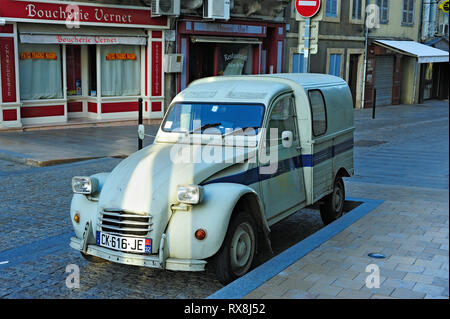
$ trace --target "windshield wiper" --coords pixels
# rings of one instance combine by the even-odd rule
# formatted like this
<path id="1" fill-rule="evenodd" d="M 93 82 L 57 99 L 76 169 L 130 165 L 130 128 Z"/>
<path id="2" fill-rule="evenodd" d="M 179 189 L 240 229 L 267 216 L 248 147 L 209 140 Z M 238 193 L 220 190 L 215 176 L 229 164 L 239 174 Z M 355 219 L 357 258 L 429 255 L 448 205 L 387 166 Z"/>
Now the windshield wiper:
<path id="1" fill-rule="evenodd" d="M 259 127 L 257 126 L 248 126 L 250 127 L 239 128 L 230 132 L 227 133 L 221 136 L 224 138 L 227 136 L 233 135 L 234 134 L 238 132 L 244 132 L 246 129 L 251 128 L 255 129 L 259 129 Z"/>
<path id="2" fill-rule="evenodd" d="M 206 124 L 198 128 L 194 129 L 187 133 L 188 134 L 192 134 L 199 130 L 202 131 L 206 129 L 216 127 L 221 125 L 221 123 L 219 122 L 217 123 L 212 123 Z"/>

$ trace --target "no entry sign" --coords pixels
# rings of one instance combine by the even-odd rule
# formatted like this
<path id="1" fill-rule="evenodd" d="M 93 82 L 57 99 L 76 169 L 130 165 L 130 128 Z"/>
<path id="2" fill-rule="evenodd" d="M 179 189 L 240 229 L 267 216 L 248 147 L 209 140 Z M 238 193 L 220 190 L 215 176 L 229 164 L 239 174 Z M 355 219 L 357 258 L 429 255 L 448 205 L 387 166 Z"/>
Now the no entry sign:
<path id="1" fill-rule="evenodd" d="M 314 16 L 319 11 L 320 7 L 320 0 L 296 0 L 296 8 L 298 13 L 304 18 L 310 18 Z"/>

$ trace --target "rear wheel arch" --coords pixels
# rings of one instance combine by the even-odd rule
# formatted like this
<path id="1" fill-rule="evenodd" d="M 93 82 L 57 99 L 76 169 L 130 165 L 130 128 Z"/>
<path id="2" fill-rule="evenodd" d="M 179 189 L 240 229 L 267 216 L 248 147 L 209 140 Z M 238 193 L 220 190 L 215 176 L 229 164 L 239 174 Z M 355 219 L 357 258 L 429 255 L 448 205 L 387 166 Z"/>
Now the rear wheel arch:
<path id="1" fill-rule="evenodd" d="M 337 171 L 336 177 L 335 175 L 335 178 L 344 177 L 351 177 L 350 173 L 348 172 L 346 168 L 342 167 Z"/>

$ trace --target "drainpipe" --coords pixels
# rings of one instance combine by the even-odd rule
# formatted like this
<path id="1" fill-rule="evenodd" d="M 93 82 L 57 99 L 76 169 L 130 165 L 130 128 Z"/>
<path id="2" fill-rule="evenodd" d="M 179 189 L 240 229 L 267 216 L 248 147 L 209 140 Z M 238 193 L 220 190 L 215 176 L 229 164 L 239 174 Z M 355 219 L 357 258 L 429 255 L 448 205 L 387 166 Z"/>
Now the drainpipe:
<path id="1" fill-rule="evenodd" d="M 421 2 L 422 4 L 420 14 L 419 38 L 419 42 L 421 42 L 425 40 L 429 37 L 430 14 L 430 0 L 422 0 Z"/>
<path id="2" fill-rule="evenodd" d="M 365 42 L 364 55 L 363 76 L 363 80 L 361 98 L 361 108 L 364 109 L 365 107 L 365 95 L 366 83 L 367 63 L 368 42 L 368 36 L 369 30 L 366 19 L 367 19 L 367 8 L 369 4 L 370 6 L 370 1 L 367 1 L 366 4 L 364 21 L 365 31 Z"/>
<path id="3" fill-rule="evenodd" d="M 364 109 L 365 105 L 365 96 L 366 82 L 367 62 L 368 41 L 368 28 L 366 22 L 365 25 L 365 42 L 364 57 L 363 76 L 363 84 L 361 96 L 361 108 Z"/>

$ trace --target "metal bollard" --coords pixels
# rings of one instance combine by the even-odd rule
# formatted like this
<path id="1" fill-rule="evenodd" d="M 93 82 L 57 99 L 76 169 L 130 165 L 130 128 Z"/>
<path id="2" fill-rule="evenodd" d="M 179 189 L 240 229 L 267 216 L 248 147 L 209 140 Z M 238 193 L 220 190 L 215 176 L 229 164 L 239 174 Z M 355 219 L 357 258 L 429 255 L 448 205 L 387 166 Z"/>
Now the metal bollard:
<path id="1" fill-rule="evenodd" d="M 376 105 L 376 89 L 374 89 L 373 107 L 372 112 L 372 119 L 375 119 Z"/>
<path id="2" fill-rule="evenodd" d="M 140 98 L 138 100 L 138 125 L 144 124 L 143 123 L 143 100 L 144 99 Z M 138 150 L 141 150 L 143 147 L 143 141 L 142 139 L 138 137 Z"/>

